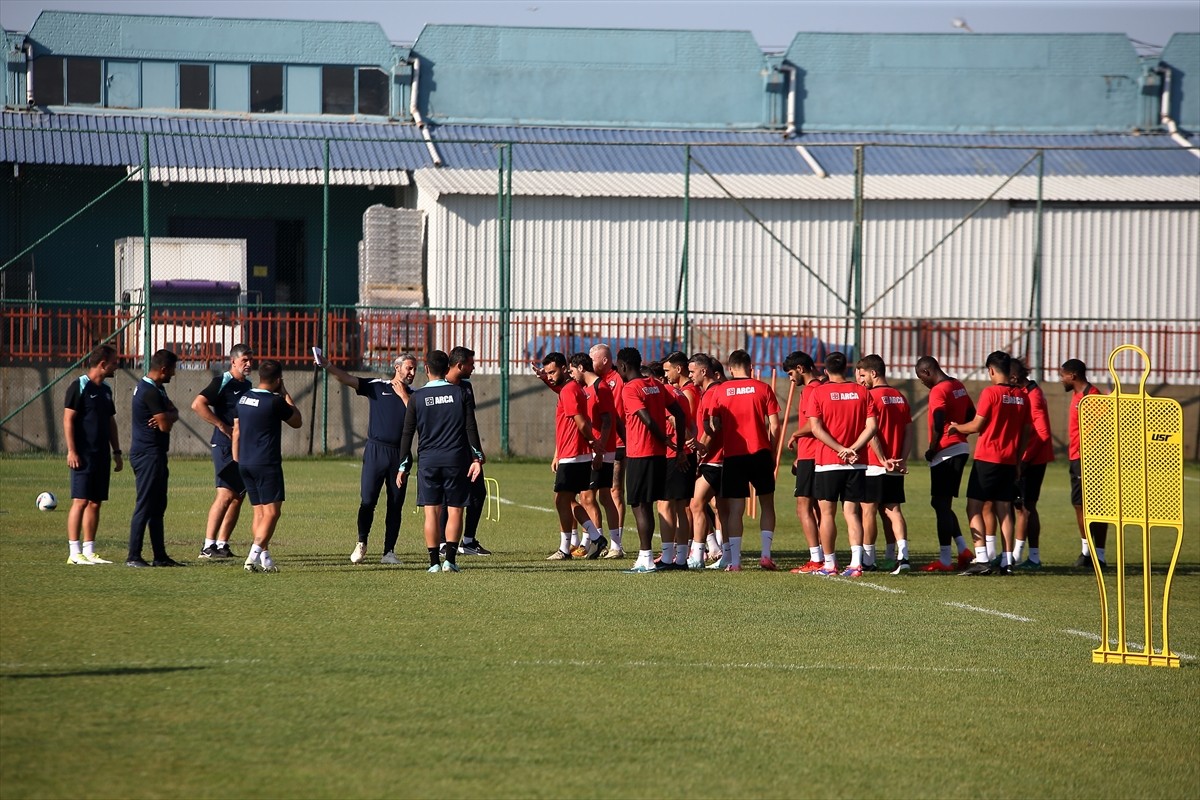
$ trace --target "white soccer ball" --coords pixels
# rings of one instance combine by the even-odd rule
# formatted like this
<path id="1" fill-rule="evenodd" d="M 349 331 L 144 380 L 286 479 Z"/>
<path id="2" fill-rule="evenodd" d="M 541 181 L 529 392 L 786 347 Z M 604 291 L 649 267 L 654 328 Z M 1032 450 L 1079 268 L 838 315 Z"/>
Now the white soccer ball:
<path id="1" fill-rule="evenodd" d="M 42 511 L 51 511 L 55 510 L 58 504 L 56 496 L 51 492 L 41 492 L 37 497 L 36 502 L 37 508 Z"/>

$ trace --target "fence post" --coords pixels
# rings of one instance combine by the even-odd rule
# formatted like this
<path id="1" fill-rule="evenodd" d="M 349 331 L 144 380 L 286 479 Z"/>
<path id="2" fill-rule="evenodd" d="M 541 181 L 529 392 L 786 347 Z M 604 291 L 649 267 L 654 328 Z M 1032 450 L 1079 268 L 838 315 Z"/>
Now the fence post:
<path id="1" fill-rule="evenodd" d="M 851 268 L 854 287 L 853 296 L 854 338 L 855 358 L 862 358 L 862 325 L 863 321 L 862 284 L 862 237 L 863 217 L 864 145 L 857 145 L 855 149 L 854 219 L 851 255 Z"/>
<path id="2" fill-rule="evenodd" d="M 320 345 L 327 358 L 331 357 L 328 344 L 328 267 L 330 196 L 330 140 L 325 138 L 323 150 L 323 201 L 321 275 L 321 312 Z M 328 408 L 329 390 L 328 373 L 324 370 L 319 370 L 321 380 L 322 402 L 322 418 L 321 422 L 322 440 L 322 454 L 328 454 Z M 315 384 L 312 391 L 316 391 Z"/>
<path id="3" fill-rule="evenodd" d="M 689 340 L 690 332 L 688 306 L 690 239 L 690 179 L 691 145 L 687 144 L 684 149 L 685 159 L 683 209 L 683 235 L 680 276 L 677 288 L 675 315 L 677 320 L 682 309 L 683 324 L 682 343 L 684 353 L 690 353 Z M 671 340 L 676 341 L 674 325 Z"/>
<path id="4" fill-rule="evenodd" d="M 1033 365 L 1030 371 L 1039 380 L 1044 379 L 1043 324 L 1042 293 L 1041 291 L 1043 220 L 1044 215 L 1043 200 L 1044 166 L 1044 151 L 1039 151 L 1038 162 L 1034 249 L 1032 269 L 1032 290 L 1034 325 Z"/>
<path id="5" fill-rule="evenodd" d="M 512 155 L 513 144 L 509 142 L 501 146 L 498 153 L 498 258 L 500 295 L 499 356 L 500 380 L 500 452 L 507 457 L 510 448 L 509 433 L 510 411 L 509 401 L 510 385 L 510 366 L 509 359 L 511 330 L 511 223 Z"/>
<path id="6" fill-rule="evenodd" d="M 143 272 L 143 369 L 148 371 L 150 367 L 149 363 L 153 350 L 153 334 L 151 326 L 151 284 L 152 280 L 151 261 L 150 208 L 150 159 L 149 134 L 143 134 L 142 174 Z"/>

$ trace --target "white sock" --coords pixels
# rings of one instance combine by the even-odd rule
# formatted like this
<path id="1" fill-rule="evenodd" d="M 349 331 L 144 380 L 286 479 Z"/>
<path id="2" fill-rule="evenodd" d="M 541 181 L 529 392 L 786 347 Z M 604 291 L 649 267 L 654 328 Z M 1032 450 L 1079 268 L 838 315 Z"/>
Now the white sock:
<path id="1" fill-rule="evenodd" d="M 742 547 L 743 537 L 731 537 L 729 542 L 730 554 L 730 559 L 729 566 L 740 566 L 741 562 Z"/>
<path id="2" fill-rule="evenodd" d="M 773 541 L 773 531 L 762 530 L 760 535 L 761 537 L 761 558 L 771 558 L 771 548 Z"/>
<path id="3" fill-rule="evenodd" d="M 876 545 L 863 545 L 863 552 L 862 561 L 863 565 L 874 565 L 876 562 Z"/>
<path id="4" fill-rule="evenodd" d="M 699 560 L 703 558 L 705 551 L 705 547 L 704 543 L 697 542 L 693 541 L 690 546 L 689 551 L 689 556 L 691 560 Z"/>
<path id="5" fill-rule="evenodd" d="M 902 561 L 907 561 L 909 558 L 909 551 L 907 539 L 896 541 L 896 547 L 898 551 L 898 559 Z"/>
<path id="6" fill-rule="evenodd" d="M 725 538 L 721 529 L 717 528 L 714 532 L 714 534 L 718 543 L 723 546 L 726 542 Z"/>
<path id="7" fill-rule="evenodd" d="M 258 563 L 260 555 L 264 549 L 255 543 L 251 548 L 246 560 L 245 564 L 253 564 Z"/>
<path id="8" fill-rule="evenodd" d="M 639 550 L 635 566 L 641 566 L 653 568 L 653 550 Z"/>
<path id="9" fill-rule="evenodd" d="M 885 550 L 887 560 L 893 560 L 896 558 L 897 542 L 887 542 Z"/>
<path id="10" fill-rule="evenodd" d="M 621 529 L 609 529 L 609 538 L 612 545 L 617 549 L 623 549 L 622 544 L 622 533 Z"/>
<path id="11" fill-rule="evenodd" d="M 1040 548 L 1036 547 L 1031 547 L 1029 550 L 1028 560 L 1035 563 L 1040 563 Z"/>
<path id="12" fill-rule="evenodd" d="M 86 556 L 90 556 L 94 555 L 94 541 L 83 541 L 82 546 L 82 553 Z"/>
<path id="13" fill-rule="evenodd" d="M 572 549 L 579 544 L 579 535 L 577 530 L 572 530 L 569 535 L 569 544 Z"/>
<path id="14" fill-rule="evenodd" d="M 680 566 L 686 566 L 688 556 L 687 547 L 681 544 L 677 543 L 675 544 L 676 551 L 674 563 Z"/>
<path id="15" fill-rule="evenodd" d="M 957 551 L 961 552 L 970 550 L 963 536 L 960 534 L 955 536 L 955 543 L 957 546 Z"/>
<path id="16" fill-rule="evenodd" d="M 204 548 L 206 549 L 212 547 L 216 545 L 216 539 L 206 538 L 204 541 Z"/>
<path id="17" fill-rule="evenodd" d="M 851 568 L 861 568 L 863 561 L 863 551 L 864 547 L 860 545 L 856 546 L 851 545 L 851 558 L 849 566 Z"/>
<path id="18" fill-rule="evenodd" d="M 720 545 L 715 534 L 711 532 L 707 534 L 705 544 L 708 550 L 714 552 L 720 549 Z"/>
<path id="19" fill-rule="evenodd" d="M 723 566 L 727 566 L 731 564 L 732 554 L 731 550 L 732 548 L 731 543 L 727 541 L 721 541 L 721 549 L 722 555 L 719 563 Z"/>
<path id="20" fill-rule="evenodd" d="M 1106 562 L 1105 553 L 1105 548 L 1096 548 L 1096 555 L 1098 560 L 1102 562 Z"/>
<path id="21" fill-rule="evenodd" d="M 832 553 L 824 553 L 824 566 L 826 570 L 836 570 L 836 555 Z"/>
<path id="22" fill-rule="evenodd" d="M 953 546 L 948 545 L 939 547 L 939 559 L 942 564 L 951 564 L 953 556 L 952 547 Z"/>
<path id="23" fill-rule="evenodd" d="M 267 549 L 262 549 L 260 556 L 260 563 L 265 568 L 269 568 L 273 566 L 273 561 L 269 552 Z"/>
<path id="24" fill-rule="evenodd" d="M 1087 556 L 1090 553 L 1088 541 L 1086 538 L 1081 538 L 1081 555 Z"/>
<path id="25" fill-rule="evenodd" d="M 80 555 L 82 552 L 82 546 L 79 540 L 69 541 L 69 551 L 70 555 Z"/>
<path id="26" fill-rule="evenodd" d="M 475 543 L 475 536 L 470 536 L 464 535 L 459 543 L 463 545 Z"/>
<path id="27" fill-rule="evenodd" d="M 584 524 L 584 528 L 587 534 L 589 541 L 595 541 L 599 539 L 601 535 L 600 531 L 590 519 Z"/>
<path id="28" fill-rule="evenodd" d="M 673 563 L 675 558 L 675 546 L 674 542 L 663 542 L 662 547 L 661 562 L 665 564 Z"/>
<path id="29" fill-rule="evenodd" d="M 975 561 L 978 563 L 985 563 L 990 560 L 988 554 L 986 546 L 976 546 L 974 550 L 975 556 Z"/>
<path id="30" fill-rule="evenodd" d="M 1026 540 L 1016 540 L 1013 552 L 1013 564 L 1020 563 L 1023 555 L 1026 544 Z"/>
<path id="31" fill-rule="evenodd" d="M 573 534 L 565 531 L 560 531 L 560 549 L 562 552 L 569 553 L 572 545 L 570 544 Z"/>
<path id="32" fill-rule="evenodd" d="M 1003 552 L 1001 555 L 1001 566 L 1003 567 L 1012 566 L 1012 554 L 1008 552 Z"/>
<path id="33" fill-rule="evenodd" d="M 822 547 L 819 545 L 814 547 L 809 547 L 810 557 L 810 562 L 822 562 L 824 558 Z"/>
<path id="34" fill-rule="evenodd" d="M 994 536 L 985 536 L 985 546 L 988 560 L 995 558 L 997 552 L 996 547 L 996 537 Z"/>

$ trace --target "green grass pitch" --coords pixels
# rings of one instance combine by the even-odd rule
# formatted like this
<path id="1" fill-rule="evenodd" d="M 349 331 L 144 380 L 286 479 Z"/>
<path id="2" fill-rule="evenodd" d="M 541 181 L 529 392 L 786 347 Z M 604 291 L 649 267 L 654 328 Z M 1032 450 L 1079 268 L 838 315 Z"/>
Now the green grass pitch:
<path id="1" fill-rule="evenodd" d="M 1185 476 L 1187 531 L 1171 598 L 1171 645 L 1184 658 L 1181 670 L 1092 664 L 1100 620 L 1095 579 L 1069 567 L 1079 552 L 1064 461 L 1051 466 L 1042 501 L 1044 571 L 1010 578 L 915 574 L 846 580 L 761 572 L 623 575 L 632 562 L 544 562 L 557 543 L 548 464 L 489 464 L 503 499 L 500 522 L 484 521 L 479 538 L 497 555 L 463 559 L 461 575 L 427 575 L 419 516 L 406 509 L 399 568 L 380 565 L 381 511 L 366 565 L 351 566 L 360 469 L 353 460 L 290 461 L 285 465 L 289 497 L 272 551 L 281 573 L 246 575 L 238 563 L 196 561 L 212 491 L 209 461 L 175 459 L 167 521 L 169 551 L 190 566 L 177 570 L 66 566 L 67 471 L 62 457 L 0 459 L 0 788 L 3 798 L 148 797 L 673 797 L 1194 798 L 1200 795 L 1200 470 L 1189 464 Z M 98 553 L 122 562 L 133 498 L 132 473 L 114 475 L 111 500 L 103 508 Z M 908 478 L 908 511 L 914 560 L 922 565 L 937 551 L 925 469 Z M 787 569 L 807 557 L 788 491 L 782 491 L 774 555 Z M 1131 582 L 1131 640 L 1141 641 L 1139 583 Z M 1155 540 L 1155 593 L 1160 594 L 1169 548 Z M 53 490 L 63 505 L 53 514 L 34 510 L 34 497 Z M 748 519 L 747 563 L 758 560 L 757 525 Z M 235 552 L 247 552 L 248 514 L 234 536 Z M 841 563 L 849 549 L 840 524 Z"/>

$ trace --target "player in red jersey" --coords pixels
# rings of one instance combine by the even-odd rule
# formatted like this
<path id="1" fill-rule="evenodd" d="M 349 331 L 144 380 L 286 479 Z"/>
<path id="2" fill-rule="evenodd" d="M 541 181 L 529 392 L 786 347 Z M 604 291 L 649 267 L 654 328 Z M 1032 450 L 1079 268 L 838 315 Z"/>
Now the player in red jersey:
<path id="1" fill-rule="evenodd" d="M 588 401 L 589 416 L 596 438 L 603 444 L 604 454 L 600 467 L 592 472 L 589 486 L 596 494 L 597 503 L 615 536 L 601 555 L 605 558 L 618 558 L 624 555 L 620 529 L 617 525 L 618 513 L 611 491 L 614 478 L 614 464 L 616 459 L 617 419 L 615 400 L 608 386 L 595 372 L 589 354 L 577 353 L 570 359 L 568 369 L 572 377 L 583 385 Z M 603 520 L 596 520 L 597 527 L 601 527 Z"/>
<path id="2" fill-rule="evenodd" d="M 611 496 L 617 512 L 617 519 L 614 527 L 611 517 L 609 521 L 609 538 L 619 545 L 603 555 L 606 559 L 623 557 L 624 553 L 620 546 L 625 520 L 625 476 L 626 444 L 622 434 L 618 431 L 616 445 L 616 455 L 613 465 L 613 477 Z M 622 385 L 623 378 L 613 365 L 611 349 L 607 344 L 600 343 L 590 347 L 589 354 L 593 361 L 594 371 L 609 388 L 613 396 L 618 420 L 624 417 Z"/>
<path id="3" fill-rule="evenodd" d="M 703 353 L 695 353 L 689 360 L 689 376 L 693 384 L 701 389 L 696 415 L 697 437 L 687 445 L 698 453 L 697 477 L 690 509 L 693 526 L 693 537 L 687 566 L 691 569 L 704 568 L 706 541 L 709 555 L 716 565 L 720 565 L 721 547 L 717 534 L 723 501 L 717 499 L 718 515 L 712 515 L 710 503 L 716 496 L 720 487 L 723 459 L 720 431 L 715 430 L 711 421 L 716 409 L 717 393 L 712 389 L 719 385 L 714 359 Z"/>
<path id="4" fill-rule="evenodd" d="M 813 388 L 822 384 L 812 358 L 807 352 L 795 351 L 784 360 L 783 366 L 793 384 L 799 388 L 798 416 L 799 428 L 789 439 L 788 448 L 796 453 L 792 471 L 796 478 L 795 486 L 796 510 L 809 550 L 809 559 L 807 563 L 791 570 L 795 574 L 806 574 L 821 570 L 824 566 L 824 556 L 819 533 L 819 506 L 814 494 L 815 462 L 815 453 L 819 443 L 811 434 L 811 422 L 805 410 L 811 400 Z"/>
<path id="5" fill-rule="evenodd" d="M 752 361 L 747 351 L 739 349 L 730 353 L 726 363 L 730 376 L 717 392 L 715 413 L 712 417 L 713 427 L 721 432 L 724 461 L 719 495 L 726 503 L 722 526 L 729 549 L 729 558 L 725 566 L 726 571 L 740 571 L 744 509 L 752 485 L 758 497 L 762 550 L 759 563 L 762 569 L 776 570 L 777 566 L 770 556 L 775 524 L 774 494 L 775 486 L 775 447 L 780 433 L 779 406 L 774 390 L 767 384 L 751 377 Z"/>
<path id="6" fill-rule="evenodd" d="M 695 454 L 689 449 L 686 469 L 680 470 L 675 461 L 669 460 L 664 490 L 666 498 L 658 503 L 663 545 L 663 553 L 660 563 L 675 569 L 687 569 L 688 545 L 692 538 L 693 528 L 689 506 L 694 494 L 697 462 Z M 685 442 L 695 440 L 695 413 L 700 395 L 687 376 L 688 358 L 681 352 L 675 351 L 662 362 L 652 362 L 648 365 L 651 375 L 657 378 L 661 373 L 663 381 L 683 411 L 687 422 Z M 674 438 L 674 431 L 668 416 L 668 439 Z M 668 545 L 668 534 L 672 540 Z"/>
<path id="7" fill-rule="evenodd" d="M 1018 494 L 1014 502 L 1016 517 L 1016 539 L 1013 555 L 1014 569 L 1030 571 L 1040 569 L 1040 518 L 1037 508 L 1047 464 L 1055 459 L 1047 402 L 1043 391 L 1037 383 L 1029 378 L 1029 370 L 1021 360 L 1014 358 L 1011 366 L 1013 383 L 1026 391 L 1030 406 L 1032 434 L 1022 459 L 1023 465 L 1018 483 Z M 1029 549 L 1027 560 L 1021 561 L 1026 545 Z"/>
<path id="8" fill-rule="evenodd" d="M 675 457 L 683 468 L 687 459 L 687 450 L 684 444 L 685 422 L 682 409 L 662 384 L 650 377 L 641 377 L 641 354 L 636 348 L 623 348 L 617 353 L 616 368 L 622 377 L 623 417 L 618 429 L 626 443 L 628 475 L 628 499 L 633 509 L 639 536 L 639 554 L 631 573 L 647 573 L 656 571 L 653 559 L 653 539 L 655 524 L 654 502 L 663 499 L 667 465 L 666 416 L 668 412 L 675 418 Z"/>
<path id="9" fill-rule="evenodd" d="M 1030 437 L 1031 421 L 1028 398 L 1023 389 L 1011 385 L 1009 379 L 1011 356 L 1003 351 L 993 351 L 987 358 L 985 364 L 991 384 L 981 394 L 974 419 L 967 423 L 951 423 L 947 427 L 948 432 L 966 435 L 979 434 L 974 455 L 974 462 L 968 482 L 968 514 L 975 550 L 975 559 L 963 573 L 970 575 L 984 575 L 993 573 L 986 547 L 986 531 L 983 515 L 985 502 L 991 501 L 999 519 L 1004 548 L 998 574 L 1012 575 L 1013 526 L 1011 506 L 1020 472 L 1019 465 Z"/>
<path id="10" fill-rule="evenodd" d="M 827 356 L 825 366 L 829 381 L 814 388 L 806 411 L 812 423 L 812 433 L 820 445 L 816 451 L 814 489 L 820 508 L 820 532 L 824 558 L 824 568 L 812 574 L 837 576 L 836 551 L 836 504 L 841 500 L 843 516 L 847 523 L 852 555 L 850 565 L 841 574 L 846 577 L 861 577 L 863 533 L 860 503 L 865 499 L 866 445 L 875 434 L 877 427 L 876 413 L 867 389 L 846 379 L 847 359 L 843 352 L 834 352 Z"/>
<path id="11" fill-rule="evenodd" d="M 599 557 L 605 543 L 594 522 L 600 518 L 594 494 L 589 485 L 593 467 L 598 468 L 603 458 L 603 445 L 593 434 L 587 407 L 587 399 L 582 384 L 568 377 L 566 358 L 560 353 L 552 352 L 543 359 L 544 371 L 547 380 L 559 387 L 555 418 L 555 450 L 551 468 L 555 475 L 555 505 L 560 524 L 560 545 L 547 560 L 567 560 L 571 559 L 570 540 L 576 526 L 573 505 L 577 496 L 586 516 L 585 529 L 589 532 L 585 555 L 589 558 Z"/>
<path id="12" fill-rule="evenodd" d="M 1060 379 L 1065 391 L 1072 393 L 1068 420 L 1068 452 L 1071 493 L 1071 502 L 1074 507 L 1081 540 L 1081 554 L 1074 564 L 1075 568 L 1092 568 L 1088 539 L 1084 531 L 1084 519 L 1081 474 L 1081 456 L 1079 426 L 1079 404 L 1086 395 L 1099 394 L 1099 389 L 1090 383 L 1086 374 L 1086 365 L 1080 359 L 1069 359 L 1060 367 Z M 1095 554 L 1101 570 L 1106 566 L 1105 552 L 1107 524 L 1092 522 L 1089 527 L 1096 550 Z"/>
<path id="13" fill-rule="evenodd" d="M 922 569 L 927 572 L 954 572 L 953 555 L 956 548 L 959 555 L 958 568 L 965 568 L 973 558 L 973 553 L 967 546 L 957 517 L 952 508 L 952 500 L 959 495 L 962 476 L 969 453 L 966 436 L 948 432 L 948 424 L 969 422 L 975 415 L 975 407 L 963 384 L 945 373 L 933 356 L 925 355 L 916 362 L 915 371 L 918 378 L 929 390 L 928 409 L 929 445 L 924 458 L 930 463 L 930 503 L 935 512 L 940 550 L 939 558 Z"/>
<path id="14" fill-rule="evenodd" d="M 862 505 L 864 533 L 864 571 L 878 571 L 875 564 L 876 516 L 882 508 L 884 528 L 897 550 L 895 563 L 889 571 L 899 574 L 910 569 L 906 520 L 900 507 L 905 501 L 904 476 L 907 472 L 907 459 L 915 438 L 910 406 L 905 396 L 887 383 L 885 362 L 878 354 L 870 354 L 856 364 L 856 381 L 869 391 L 877 416 L 877 433 L 869 443 L 865 490 L 866 498 Z"/>

